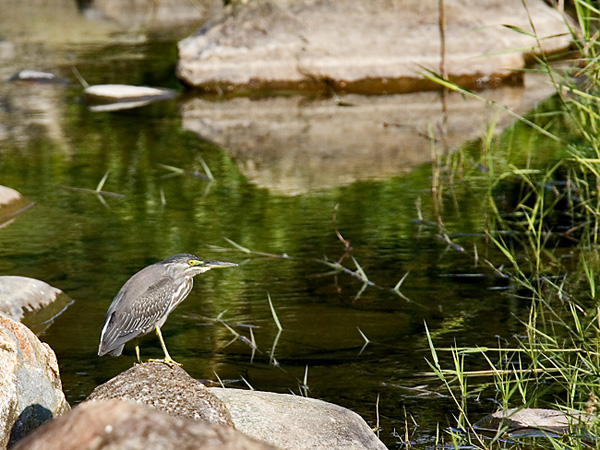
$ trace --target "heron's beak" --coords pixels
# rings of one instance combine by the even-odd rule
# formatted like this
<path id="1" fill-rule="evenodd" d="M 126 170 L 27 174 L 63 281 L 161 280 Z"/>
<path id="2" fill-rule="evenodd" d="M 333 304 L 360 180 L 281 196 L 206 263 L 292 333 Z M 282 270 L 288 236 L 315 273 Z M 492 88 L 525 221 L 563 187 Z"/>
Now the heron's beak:
<path id="1" fill-rule="evenodd" d="M 203 266 L 209 268 L 218 268 L 231 267 L 238 266 L 238 264 L 234 263 L 218 261 L 204 261 L 204 262 Z"/>

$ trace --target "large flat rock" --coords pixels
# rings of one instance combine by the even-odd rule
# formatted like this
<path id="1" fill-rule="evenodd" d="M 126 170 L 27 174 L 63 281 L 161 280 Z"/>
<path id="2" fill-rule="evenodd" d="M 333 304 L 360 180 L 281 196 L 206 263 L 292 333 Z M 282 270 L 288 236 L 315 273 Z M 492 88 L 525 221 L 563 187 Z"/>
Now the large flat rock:
<path id="1" fill-rule="evenodd" d="M 270 89 L 325 90 L 332 88 L 340 91 L 370 93 L 408 92 L 434 87 L 417 73 L 426 69 L 440 73 L 441 51 L 438 0 L 373 0 L 366 2 L 351 0 L 256 0 L 245 6 L 231 9 L 179 44 L 178 77 L 187 85 L 209 91 L 226 91 L 236 89 Z M 521 0 L 445 0 L 444 5 L 445 35 L 445 65 L 450 78 L 467 87 L 484 87 L 504 81 L 520 82 L 521 76 L 518 70 L 524 67 L 527 58 L 540 51 L 538 43 L 546 53 L 553 53 L 568 47 L 572 40 L 562 14 L 546 5 L 542 0 L 526 0 L 526 9 Z M 540 41 L 527 33 L 533 33 L 530 18 Z"/>
<path id="2" fill-rule="evenodd" d="M 475 423 L 473 427 L 476 432 L 496 435 L 500 430 L 508 436 L 515 436 L 543 437 L 564 435 L 572 432 L 576 429 L 581 429 L 594 420 L 594 414 L 583 411 L 564 411 L 541 408 L 512 408 L 504 410 L 500 410 L 487 415 Z"/>
<path id="3" fill-rule="evenodd" d="M 87 17 L 100 17 L 119 24 L 130 27 L 141 26 L 171 26 L 200 21 L 213 9 L 218 9 L 217 0 L 162 0 L 158 1 L 136 0 L 93 0 L 91 1 L 81 2 L 84 13 Z"/>
<path id="4" fill-rule="evenodd" d="M 386 450 L 385 446 L 359 415 L 346 408 L 316 399 L 286 394 L 222 388 L 209 388 L 209 390 L 223 401 L 231 413 L 236 429 L 253 438 L 282 449 L 295 450 Z"/>

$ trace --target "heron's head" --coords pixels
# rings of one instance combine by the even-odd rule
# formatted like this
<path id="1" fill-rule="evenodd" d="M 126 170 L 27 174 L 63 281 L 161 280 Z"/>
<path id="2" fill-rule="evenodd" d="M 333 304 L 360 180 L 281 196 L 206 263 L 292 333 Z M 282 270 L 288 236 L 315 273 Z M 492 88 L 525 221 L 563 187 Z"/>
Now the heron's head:
<path id="1" fill-rule="evenodd" d="M 232 267 L 238 264 L 228 262 L 203 260 L 203 259 L 193 254 L 184 253 L 182 254 L 178 254 L 164 260 L 161 263 L 165 265 L 169 271 L 178 276 L 192 277 L 196 275 L 207 271 L 213 268 Z"/>

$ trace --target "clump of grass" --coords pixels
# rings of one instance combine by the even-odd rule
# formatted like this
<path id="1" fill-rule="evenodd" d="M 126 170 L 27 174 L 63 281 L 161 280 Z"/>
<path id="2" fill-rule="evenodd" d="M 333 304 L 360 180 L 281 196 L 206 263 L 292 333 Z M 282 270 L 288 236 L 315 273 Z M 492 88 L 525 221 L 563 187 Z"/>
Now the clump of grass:
<path id="1" fill-rule="evenodd" d="M 474 431 L 468 407 L 483 391 L 491 389 L 499 408 L 541 406 L 569 412 L 594 410 L 589 400 L 600 396 L 600 300 L 596 282 L 600 269 L 598 250 L 600 231 L 600 65 L 598 57 L 598 19 L 600 12 L 592 2 L 576 1 L 574 5 L 580 30 L 571 30 L 579 55 L 572 71 L 558 73 L 542 52 L 538 60 L 539 70 L 547 74 L 556 87 L 556 95 L 544 107 L 524 117 L 511 113 L 518 122 L 496 139 L 490 130 L 473 150 L 462 149 L 445 157 L 445 169 L 436 178 L 436 192 L 450 192 L 462 187 L 482 192 L 484 214 L 481 225 L 489 247 L 499 251 L 488 264 L 510 279 L 511 295 L 530 302 L 529 315 L 521 320 L 522 332 L 517 336 L 504 337 L 509 344 L 503 343 L 496 348 L 465 347 L 439 348 L 428 331 L 432 373 L 445 385 L 457 408 L 456 425 L 460 433 L 449 432 L 449 440 L 457 447 L 466 443 L 481 448 L 489 448 L 501 443 L 502 432 L 485 441 Z M 574 428 L 560 440 L 548 438 L 550 447 L 574 449 L 598 447 L 600 432 L 596 418 L 592 417 L 584 426 Z M 470 97 L 477 96 L 432 73 L 426 73 L 444 87 Z M 554 149 L 552 158 L 536 155 L 534 147 L 542 147 Z M 470 372 L 464 368 L 467 355 L 470 363 L 485 369 Z M 437 224 L 444 223 L 433 209 Z M 452 233 L 439 233 L 442 239 Z M 446 351 L 449 358 L 439 358 Z"/>

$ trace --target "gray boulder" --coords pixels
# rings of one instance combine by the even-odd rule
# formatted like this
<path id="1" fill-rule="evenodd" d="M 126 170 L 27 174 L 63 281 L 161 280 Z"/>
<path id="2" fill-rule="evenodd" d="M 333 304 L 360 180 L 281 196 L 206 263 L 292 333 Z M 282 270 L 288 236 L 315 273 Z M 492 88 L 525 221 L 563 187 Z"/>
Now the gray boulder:
<path id="1" fill-rule="evenodd" d="M 152 27 L 174 27 L 189 23 L 197 23 L 203 20 L 214 9 L 222 8 L 222 0 L 193 0 L 164 0 L 147 2 L 147 0 L 94 0 L 79 3 L 84 15 L 88 18 L 101 18 L 130 28 L 141 27 L 145 29 Z"/>
<path id="2" fill-rule="evenodd" d="M 4 313 L 16 320 L 20 321 L 24 316 L 26 312 L 31 312 L 37 310 L 46 306 L 53 302 L 63 294 L 61 290 L 39 280 L 27 277 L 17 276 L 0 276 L 0 312 Z"/>
<path id="3" fill-rule="evenodd" d="M 0 313 L 0 449 L 17 441 L 49 419 L 59 416 L 70 409 L 63 393 L 56 356 L 50 347 L 41 341 L 25 326 Z"/>
<path id="4" fill-rule="evenodd" d="M 0 206 L 5 206 L 16 201 L 18 201 L 22 198 L 21 194 L 17 191 L 11 188 L 4 186 L 0 186 Z"/>
<path id="5" fill-rule="evenodd" d="M 253 440 L 229 427 L 196 421 L 179 417 L 174 417 L 145 405 L 130 401 L 118 400 L 102 400 L 82 403 L 67 414 L 46 424 L 15 445 L 11 450 L 148 450 L 274 450 L 274 447 Z"/>
<path id="6" fill-rule="evenodd" d="M 501 430 L 509 436 L 536 436 L 563 435 L 569 433 L 574 429 L 591 422 L 594 416 L 583 411 L 576 411 L 568 412 L 550 409 L 538 408 L 511 408 L 504 410 L 500 410 L 485 416 L 474 424 L 475 431 L 483 433 L 488 432 L 494 434 Z"/>
<path id="7" fill-rule="evenodd" d="M 8 187 L 0 185 L 0 228 L 1 228 L 13 222 L 17 215 L 34 205 L 22 196 L 18 191 Z"/>
<path id="8" fill-rule="evenodd" d="M 94 389 L 87 400 L 128 399 L 151 406 L 172 416 L 181 417 L 234 427 L 230 413 L 222 401 L 208 390 L 204 385 L 190 376 L 185 370 L 177 366 L 172 367 L 160 362 L 147 362 L 134 366 Z"/>
<path id="9" fill-rule="evenodd" d="M 177 75 L 184 84 L 208 91 L 221 92 L 237 89 L 289 89 L 305 91 L 326 91 L 330 89 L 346 92 L 375 93 L 407 92 L 438 87 L 417 73 L 427 69 L 439 72 L 441 61 L 438 0 L 373 0 L 366 2 L 351 0 L 256 0 L 246 6 L 230 9 L 212 22 L 202 27 L 196 34 L 180 42 Z M 479 88 L 504 82 L 520 82 L 527 58 L 538 51 L 538 42 L 532 35 L 531 18 L 545 54 L 565 50 L 571 44 L 571 36 L 562 14 L 546 5 L 542 0 L 528 0 L 526 10 L 520 0 L 446 0 L 444 4 L 445 26 L 445 64 L 449 77 L 465 87 Z"/>
<path id="10" fill-rule="evenodd" d="M 384 445 L 359 415 L 343 407 L 319 400 L 292 395 L 234 389 L 210 388 L 208 389 L 223 401 L 231 413 L 236 429 L 251 437 L 283 449 L 296 450 L 310 449 L 337 450 L 347 450 L 386 449 Z"/>

